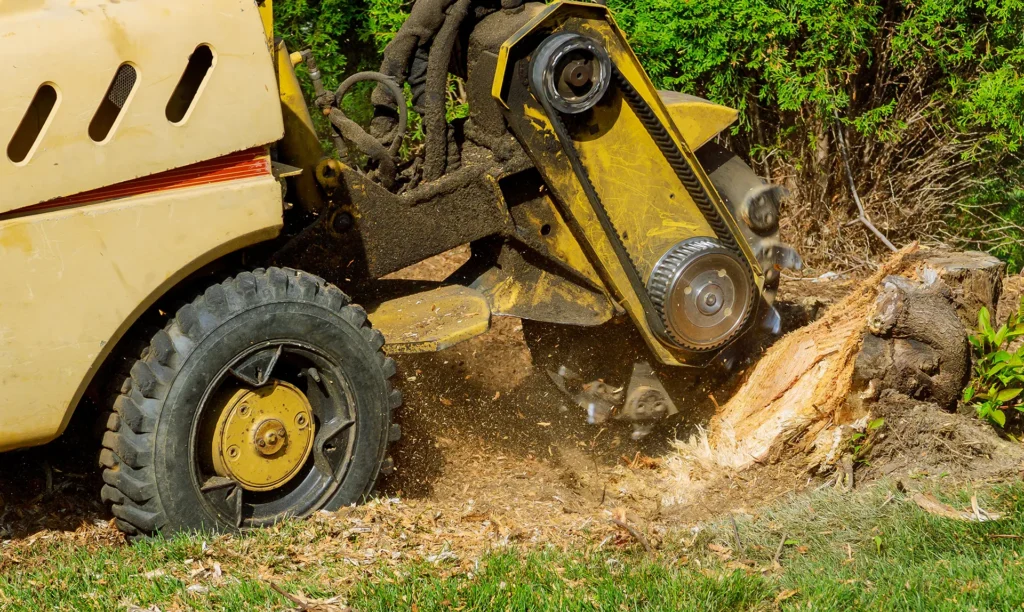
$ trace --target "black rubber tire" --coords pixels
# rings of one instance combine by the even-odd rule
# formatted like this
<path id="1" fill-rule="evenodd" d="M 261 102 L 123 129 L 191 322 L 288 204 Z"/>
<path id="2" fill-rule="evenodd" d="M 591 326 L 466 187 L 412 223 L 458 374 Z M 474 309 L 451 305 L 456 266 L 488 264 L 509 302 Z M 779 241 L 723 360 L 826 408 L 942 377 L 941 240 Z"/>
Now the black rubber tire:
<path id="1" fill-rule="evenodd" d="M 364 309 L 351 303 L 341 290 L 312 275 L 289 269 L 273 268 L 248 272 L 208 288 L 203 295 L 181 308 L 163 330 L 156 333 L 122 385 L 104 435 L 100 462 L 104 468 L 101 498 L 110 505 L 117 526 L 131 536 L 198 530 L 232 531 L 237 527 L 221 520 L 202 502 L 188 456 L 202 396 L 223 367 L 244 349 L 260 342 L 285 338 L 299 340 L 339 359 L 353 397 L 358 426 L 350 462 L 343 476 L 317 509 L 335 510 L 342 506 L 363 502 L 375 486 L 378 476 L 390 466 L 386 448 L 398 437 L 397 426 L 392 426 L 392 413 L 401 403 L 401 395 L 388 381 L 396 372 L 395 362 L 383 354 L 384 336 L 369 326 Z"/>

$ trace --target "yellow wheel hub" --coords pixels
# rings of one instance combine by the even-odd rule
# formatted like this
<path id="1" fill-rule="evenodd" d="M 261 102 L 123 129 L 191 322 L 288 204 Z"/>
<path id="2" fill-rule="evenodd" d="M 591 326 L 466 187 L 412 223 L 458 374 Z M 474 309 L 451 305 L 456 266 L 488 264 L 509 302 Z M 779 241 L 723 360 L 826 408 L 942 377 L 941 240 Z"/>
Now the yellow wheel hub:
<path id="1" fill-rule="evenodd" d="M 314 426 L 312 410 L 307 397 L 295 386 L 283 381 L 274 381 L 254 390 L 240 389 L 227 397 L 213 436 L 213 461 L 215 471 L 220 475 L 237 481 L 244 489 L 252 491 L 268 491 L 282 486 L 294 477 L 306 462 L 312 449 L 314 437 Z"/>

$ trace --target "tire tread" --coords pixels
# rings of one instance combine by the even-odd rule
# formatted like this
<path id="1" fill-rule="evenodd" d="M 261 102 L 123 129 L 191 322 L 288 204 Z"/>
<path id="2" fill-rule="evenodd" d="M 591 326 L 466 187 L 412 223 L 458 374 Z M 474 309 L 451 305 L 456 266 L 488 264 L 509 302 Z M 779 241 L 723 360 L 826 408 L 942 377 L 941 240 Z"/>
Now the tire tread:
<path id="1" fill-rule="evenodd" d="M 153 464 L 157 422 L 172 383 L 185 360 L 207 335 L 235 314 L 262 304 L 287 301 L 315 303 L 334 312 L 361 331 L 362 336 L 378 355 L 378 363 L 386 383 L 388 405 L 393 412 L 401 403 L 401 394 L 392 388 L 389 380 L 396 372 L 394 361 L 383 354 L 384 335 L 370 327 L 365 311 L 350 300 L 340 289 L 313 275 L 290 269 L 273 267 L 245 272 L 209 288 L 192 302 L 181 307 L 164 328 L 153 333 L 148 346 L 126 372 L 121 368 L 124 378 L 112 402 L 114 412 L 106 416 L 100 463 L 104 469 L 101 499 L 110 506 L 118 528 L 132 536 L 157 533 L 168 525 L 167 513 L 160 499 Z M 380 466 L 367 486 L 366 495 L 371 492 L 379 475 L 389 470 L 392 462 L 384 457 L 388 446 L 383 444 Z M 394 442 L 401 429 L 391 428 L 389 415 L 385 437 Z"/>

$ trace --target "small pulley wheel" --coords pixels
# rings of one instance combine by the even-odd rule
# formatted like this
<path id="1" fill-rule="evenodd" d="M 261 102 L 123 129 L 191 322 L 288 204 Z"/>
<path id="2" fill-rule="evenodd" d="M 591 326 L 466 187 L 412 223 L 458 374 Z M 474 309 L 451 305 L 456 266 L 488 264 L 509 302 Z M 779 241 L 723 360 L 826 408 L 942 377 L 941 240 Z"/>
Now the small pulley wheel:
<path id="1" fill-rule="evenodd" d="M 533 94 L 559 112 L 566 114 L 578 114 L 588 111 L 598 104 L 608 91 L 612 72 L 611 60 L 605 48 L 597 41 L 582 35 L 573 33 L 562 33 L 550 36 L 538 48 L 532 61 L 531 84 Z"/>
<path id="2" fill-rule="evenodd" d="M 739 256 L 710 238 L 693 238 L 676 245 L 655 266 L 648 282 L 648 290 L 666 329 L 667 340 L 686 349 L 698 351 L 710 351 L 720 348 L 736 337 L 743 330 L 750 318 L 756 290 L 745 265 Z"/>

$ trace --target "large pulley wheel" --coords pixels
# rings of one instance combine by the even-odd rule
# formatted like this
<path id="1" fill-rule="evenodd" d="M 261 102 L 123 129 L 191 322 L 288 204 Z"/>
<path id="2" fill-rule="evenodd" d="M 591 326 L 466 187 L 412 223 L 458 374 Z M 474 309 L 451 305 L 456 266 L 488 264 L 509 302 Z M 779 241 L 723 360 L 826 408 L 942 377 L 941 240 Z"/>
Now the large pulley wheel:
<path id="1" fill-rule="evenodd" d="M 204 295 L 180 310 L 166 328 L 157 333 L 120 391 L 103 441 L 104 500 L 110 503 L 118 526 L 131 535 L 201 529 L 230 530 L 271 524 L 287 516 L 302 517 L 316 511 L 361 502 L 370 493 L 385 463 L 388 443 L 397 437 L 397 426 L 391 426 L 391 414 L 402 399 L 387 380 L 395 373 L 395 364 L 382 353 L 383 336 L 368 326 L 365 312 L 334 287 L 313 276 L 291 270 L 273 269 L 244 274 L 208 289 Z"/>
<path id="2" fill-rule="evenodd" d="M 709 351 L 722 347 L 742 332 L 750 318 L 757 289 L 752 285 L 745 264 L 739 256 L 710 238 L 696 238 L 682 242 L 665 255 L 655 266 L 648 283 L 648 289 L 671 341 L 690 350 Z"/>

